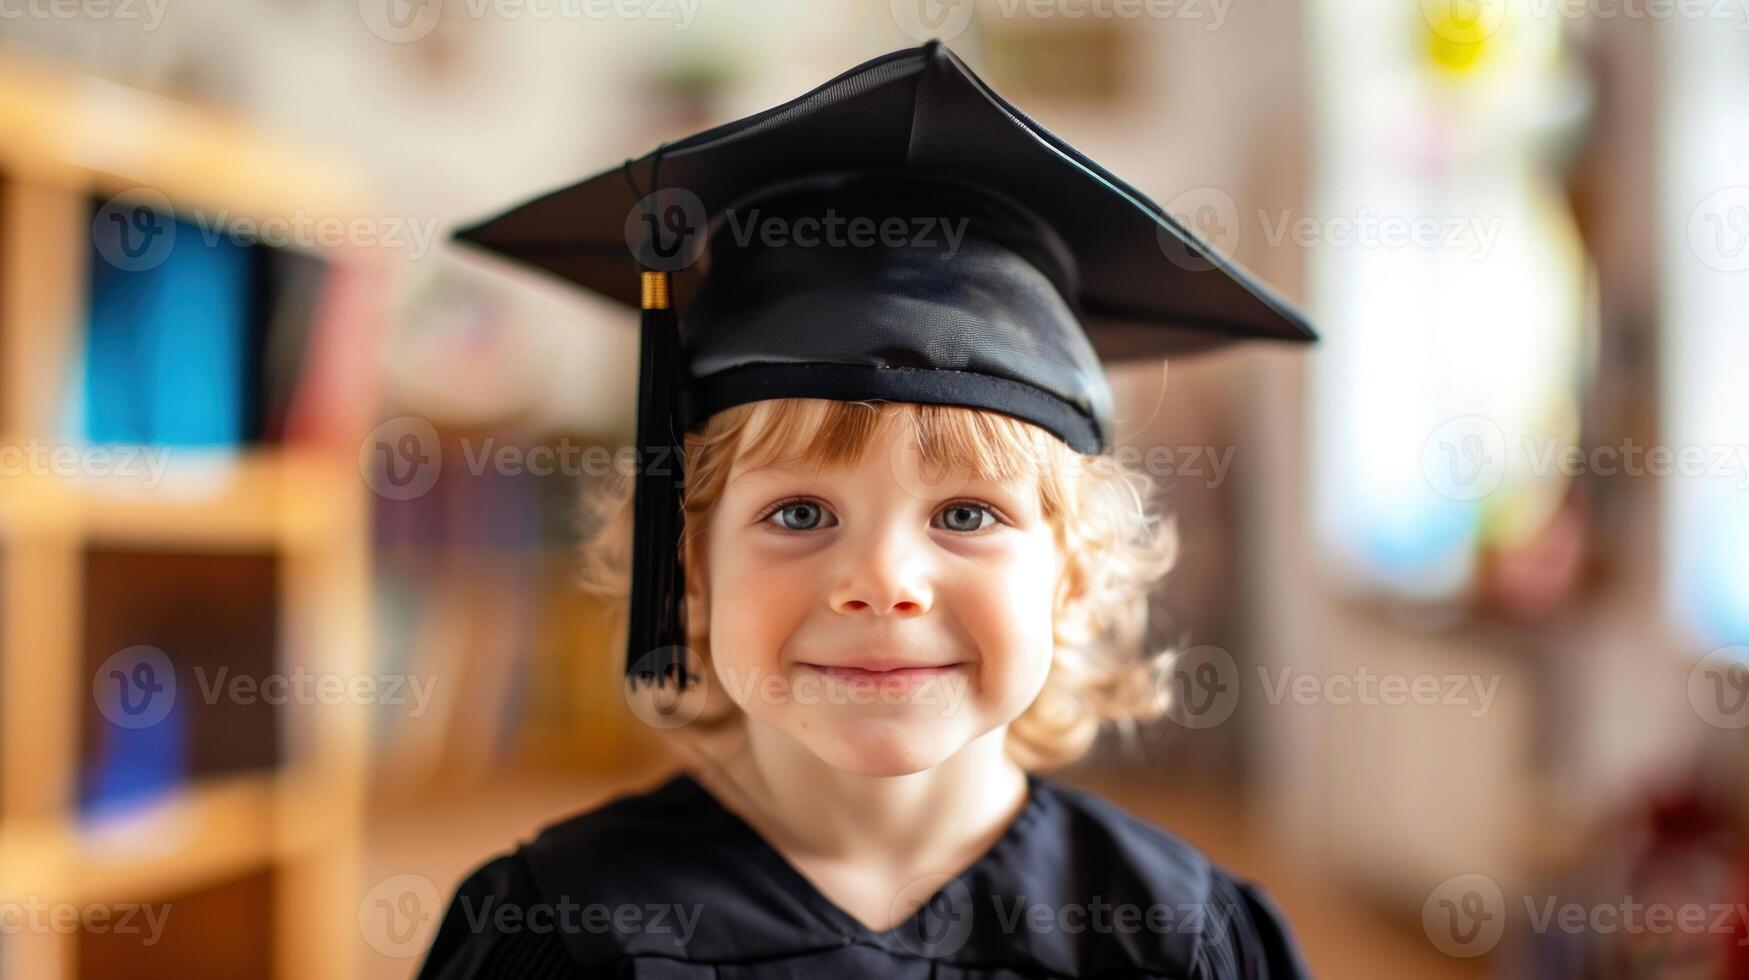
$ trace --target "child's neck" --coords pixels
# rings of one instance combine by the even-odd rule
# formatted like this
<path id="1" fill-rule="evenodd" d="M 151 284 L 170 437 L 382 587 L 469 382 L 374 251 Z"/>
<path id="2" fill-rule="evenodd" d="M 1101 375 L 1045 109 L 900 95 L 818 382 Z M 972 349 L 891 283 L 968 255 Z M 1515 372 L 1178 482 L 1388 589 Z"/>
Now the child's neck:
<path id="1" fill-rule="evenodd" d="M 937 876 L 957 876 L 995 845 L 1026 806 L 1028 790 L 1025 772 L 1002 751 L 1005 727 L 976 739 L 948 760 L 926 771 L 895 777 L 869 777 L 834 769 L 785 736 L 748 721 L 747 750 L 716 766 L 699 771 L 696 777 L 724 805 L 738 813 L 830 902 L 874 931 L 888 931 L 910 914 L 904 898 L 927 899 L 941 883 Z"/>
<path id="2" fill-rule="evenodd" d="M 726 805 L 734 809 L 792 861 L 848 861 L 897 857 L 944 865 L 940 870 L 952 873 L 974 860 L 999 838 L 1026 803 L 1026 772 L 1005 753 L 1006 727 L 997 729 L 967 743 L 958 753 L 933 768 L 901 776 L 865 776 L 832 767 L 787 736 L 749 720 L 745 750 L 698 777 Z"/>

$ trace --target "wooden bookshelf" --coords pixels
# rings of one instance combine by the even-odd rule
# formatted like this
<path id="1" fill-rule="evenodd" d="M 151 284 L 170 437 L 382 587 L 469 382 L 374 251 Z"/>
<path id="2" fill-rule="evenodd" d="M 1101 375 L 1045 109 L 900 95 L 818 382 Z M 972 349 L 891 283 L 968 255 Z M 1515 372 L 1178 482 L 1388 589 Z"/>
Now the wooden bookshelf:
<path id="1" fill-rule="evenodd" d="M 270 616 L 269 667 L 353 676 L 370 672 L 369 489 L 358 473 L 357 447 L 372 420 L 325 411 L 319 435 L 247 442 L 215 451 L 177 447 L 155 479 L 21 465 L 26 455 L 78 444 L 64 430 L 62 411 L 86 326 L 93 202 L 145 187 L 177 209 L 196 208 L 259 219 L 300 214 L 367 215 L 350 174 L 230 118 L 159 96 L 25 62 L 0 60 L 0 463 L 0 586 L 0 903 L 44 903 L 79 908 L 157 903 L 171 907 L 162 942 L 147 950 L 112 931 L 26 928 L 0 942 L 0 976 L 71 979 L 99 975 L 194 976 L 355 977 L 364 947 L 357 922 L 368 747 L 368 705 L 276 706 L 273 763 L 240 771 L 196 772 L 136 806 L 95 817 L 80 806 L 83 751 L 95 706 L 88 640 L 91 619 L 131 607 L 89 592 L 94 553 L 137 553 L 128 568 L 150 568 L 152 555 L 176 556 L 164 566 L 241 555 L 269 555 L 274 572 L 261 615 Z M 340 247 L 318 255 L 330 268 L 383 274 L 361 251 Z M 348 307 L 347 332 L 374 330 L 381 311 Z M 104 630 L 126 637 L 133 626 L 120 611 Z M 331 404 L 361 405 L 355 390 Z M 227 623 L 256 613 L 225 609 Z M 188 738 L 216 737 L 196 724 Z"/>
<path id="2" fill-rule="evenodd" d="M 8 494 L 0 502 L 0 534 L 8 531 L 125 546 L 214 549 L 272 548 L 293 551 L 323 547 L 326 533 L 366 516 L 352 499 L 361 480 L 354 462 L 296 448 L 248 449 L 228 459 L 171 458 L 160 480 L 111 474 L 70 476 L 29 471 L 7 479 Z M 19 443 L 2 443 L 0 452 L 23 450 Z"/>

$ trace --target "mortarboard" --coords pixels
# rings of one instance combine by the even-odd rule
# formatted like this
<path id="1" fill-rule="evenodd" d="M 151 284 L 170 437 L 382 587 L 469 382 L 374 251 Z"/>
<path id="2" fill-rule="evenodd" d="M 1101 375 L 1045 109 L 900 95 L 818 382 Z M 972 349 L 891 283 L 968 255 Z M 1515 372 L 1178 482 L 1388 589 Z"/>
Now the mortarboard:
<path id="1" fill-rule="evenodd" d="M 687 684 L 681 551 L 682 435 L 721 409 L 757 400 L 798 397 L 949 404 L 999 412 L 1035 423 L 1085 454 L 1109 450 L 1111 395 L 1101 362 L 1177 356 L 1247 339 L 1316 341 L 1306 318 L 1253 277 L 1214 251 L 1158 205 L 1005 102 L 938 41 L 869 60 L 790 102 L 692 136 L 456 232 L 454 236 L 642 309 L 632 581 L 627 641 L 627 679 Z"/>

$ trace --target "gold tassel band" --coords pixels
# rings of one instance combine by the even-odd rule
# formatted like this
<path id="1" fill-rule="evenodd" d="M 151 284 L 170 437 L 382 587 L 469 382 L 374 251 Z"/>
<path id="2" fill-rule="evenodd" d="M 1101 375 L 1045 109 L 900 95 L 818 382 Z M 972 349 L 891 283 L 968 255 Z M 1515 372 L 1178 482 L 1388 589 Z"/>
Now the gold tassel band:
<path id="1" fill-rule="evenodd" d="M 668 272 L 659 270 L 642 270 L 641 275 L 641 284 L 642 290 L 641 305 L 643 309 L 668 309 L 670 305 L 669 287 L 670 283 Z"/>

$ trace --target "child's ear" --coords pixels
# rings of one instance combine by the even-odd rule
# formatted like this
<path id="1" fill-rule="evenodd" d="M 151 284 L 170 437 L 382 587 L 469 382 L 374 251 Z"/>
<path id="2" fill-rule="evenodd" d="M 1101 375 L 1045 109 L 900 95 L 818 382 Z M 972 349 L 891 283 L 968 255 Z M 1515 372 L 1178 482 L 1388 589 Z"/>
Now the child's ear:
<path id="1" fill-rule="evenodd" d="M 687 644 L 699 650 L 707 649 L 711 608 L 710 599 L 709 553 L 706 537 L 709 528 L 693 533 L 689 529 L 684 549 L 684 595 L 683 600 L 686 620 Z"/>
<path id="2" fill-rule="evenodd" d="M 709 612 L 709 592 L 708 583 L 702 570 L 698 570 L 694 568 L 688 569 L 685 584 L 685 613 L 689 631 L 701 631 L 708 622 Z"/>
<path id="3" fill-rule="evenodd" d="M 1086 565 L 1067 555 L 1061 555 L 1058 566 L 1058 575 L 1055 592 L 1053 627 L 1058 645 L 1075 645 L 1087 642 L 1091 635 L 1087 618 L 1089 612 L 1086 603 L 1088 589 Z"/>

